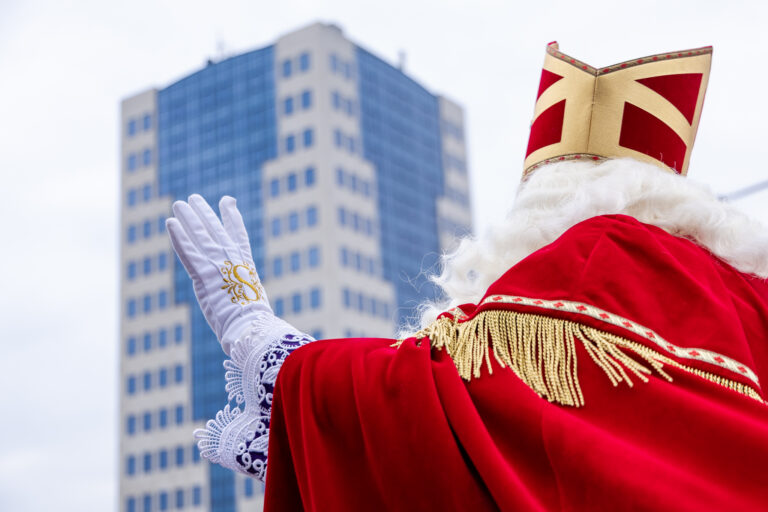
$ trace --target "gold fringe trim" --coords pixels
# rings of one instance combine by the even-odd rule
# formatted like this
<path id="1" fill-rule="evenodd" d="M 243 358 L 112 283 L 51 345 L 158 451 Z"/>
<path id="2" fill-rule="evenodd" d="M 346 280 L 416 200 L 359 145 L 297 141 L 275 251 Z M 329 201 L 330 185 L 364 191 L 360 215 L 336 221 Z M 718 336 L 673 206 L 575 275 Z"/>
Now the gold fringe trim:
<path id="1" fill-rule="evenodd" d="M 539 315 L 494 309 L 480 312 L 470 320 L 462 322 L 443 316 L 414 335 L 417 340 L 429 338 L 432 347 L 446 351 L 454 362 L 460 376 L 466 380 L 479 377 L 483 364 L 492 374 L 491 353 L 501 367 L 508 367 L 528 386 L 541 397 L 558 404 L 579 407 L 584 406 L 584 398 L 579 384 L 577 372 L 576 341 L 581 342 L 593 362 L 601 368 L 614 386 L 622 382 L 633 387 L 632 375 L 646 383 L 653 370 L 669 381 L 673 380 L 663 369 L 665 364 L 685 370 L 762 402 L 758 393 L 748 386 L 707 372 L 685 366 L 641 344 L 576 322 Z M 621 349 L 630 350 L 642 363 L 633 358 Z M 403 339 L 392 345 L 399 347 Z"/>

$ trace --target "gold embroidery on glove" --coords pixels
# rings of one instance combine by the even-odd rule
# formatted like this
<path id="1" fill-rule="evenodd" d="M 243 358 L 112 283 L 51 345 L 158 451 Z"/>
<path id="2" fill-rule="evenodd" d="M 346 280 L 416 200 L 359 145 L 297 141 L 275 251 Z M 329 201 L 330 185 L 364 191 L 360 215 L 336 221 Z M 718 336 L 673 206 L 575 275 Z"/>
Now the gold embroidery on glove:
<path id="1" fill-rule="evenodd" d="M 248 263 L 244 263 L 236 265 L 227 260 L 221 270 L 224 277 L 225 285 L 220 288 L 225 289 L 231 296 L 231 302 L 245 305 L 251 302 L 257 302 L 263 298 L 264 292 L 254 267 Z"/>

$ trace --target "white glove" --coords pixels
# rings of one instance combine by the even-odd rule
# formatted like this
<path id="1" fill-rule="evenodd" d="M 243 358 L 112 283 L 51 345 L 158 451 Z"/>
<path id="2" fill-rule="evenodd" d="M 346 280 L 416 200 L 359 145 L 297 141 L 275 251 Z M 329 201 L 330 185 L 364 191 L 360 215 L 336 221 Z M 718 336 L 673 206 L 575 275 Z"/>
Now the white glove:
<path id="1" fill-rule="evenodd" d="M 195 194 L 188 197 L 188 203 L 177 201 L 172 207 L 175 218 L 167 218 L 166 225 L 174 249 L 192 280 L 195 294 L 206 319 L 219 340 L 225 353 L 229 356 L 233 343 L 247 328 L 254 315 L 263 312 L 273 313 L 255 268 L 246 229 L 234 198 L 224 195 L 219 204 L 223 225 L 212 209 L 200 195 Z"/>

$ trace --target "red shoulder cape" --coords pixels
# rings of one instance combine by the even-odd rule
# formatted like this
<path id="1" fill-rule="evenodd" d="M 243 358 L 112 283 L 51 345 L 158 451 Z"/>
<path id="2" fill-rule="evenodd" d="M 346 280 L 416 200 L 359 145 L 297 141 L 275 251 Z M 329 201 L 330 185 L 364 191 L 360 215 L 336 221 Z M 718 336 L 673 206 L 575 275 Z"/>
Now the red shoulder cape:
<path id="1" fill-rule="evenodd" d="M 578 377 L 584 397 L 584 407 L 571 407 L 548 402 L 491 357 L 492 374 L 484 367 L 479 377 L 463 381 L 447 352 L 409 338 L 397 350 L 388 339 L 323 340 L 300 348 L 287 359 L 277 378 L 271 421 L 265 510 L 765 510 L 768 506 L 768 408 L 763 403 L 699 375 L 711 375 L 747 386 L 764 399 L 760 384 L 768 379 L 768 289 L 765 281 L 744 275 L 693 243 L 624 216 L 604 216 L 578 224 L 553 243 L 514 266 L 492 286 L 479 306 L 462 306 L 462 315 L 471 318 L 487 308 L 503 308 L 573 320 L 648 346 L 682 366 L 664 366 L 673 382 L 651 374 L 649 382 L 615 386 L 577 343 Z"/>

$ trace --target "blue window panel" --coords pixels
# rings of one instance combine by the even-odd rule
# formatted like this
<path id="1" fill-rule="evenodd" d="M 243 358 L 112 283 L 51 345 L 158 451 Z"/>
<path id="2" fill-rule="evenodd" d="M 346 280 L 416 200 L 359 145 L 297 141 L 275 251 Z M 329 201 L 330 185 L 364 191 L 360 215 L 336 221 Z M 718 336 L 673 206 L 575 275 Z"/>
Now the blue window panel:
<path id="1" fill-rule="evenodd" d="M 134 456 L 130 455 L 126 457 L 126 467 L 125 471 L 128 476 L 133 475 L 135 474 L 136 466 L 136 461 Z"/>
<path id="2" fill-rule="evenodd" d="M 166 308 L 168 304 L 168 296 L 167 291 L 163 290 L 161 290 L 158 294 L 158 308 L 162 310 Z"/>
<path id="3" fill-rule="evenodd" d="M 146 131 L 150 130 L 152 126 L 152 118 L 150 114 L 145 114 L 143 117 L 143 130 Z"/>
<path id="4" fill-rule="evenodd" d="M 356 299 L 357 310 L 361 312 L 365 311 L 364 310 L 364 297 L 362 293 L 360 293 L 356 295 Z"/>
<path id="5" fill-rule="evenodd" d="M 152 196 L 152 188 L 151 184 L 145 184 L 142 188 L 142 199 L 145 203 L 146 202 L 150 200 Z"/>
<path id="6" fill-rule="evenodd" d="M 330 57 L 330 67 L 332 72 L 337 72 L 339 67 L 339 60 L 337 55 L 335 54 L 331 54 Z"/>
<path id="7" fill-rule="evenodd" d="M 348 100 L 346 104 L 346 111 L 348 115 L 353 116 L 355 115 L 355 110 L 356 112 L 355 106 L 355 102 L 352 100 Z"/>
<path id="8" fill-rule="evenodd" d="M 168 263 L 168 254 L 164 252 L 162 252 L 158 254 L 157 264 L 158 268 L 158 271 L 163 271 L 167 269 Z"/>
<path id="9" fill-rule="evenodd" d="M 332 102 L 333 108 L 338 110 L 340 107 L 341 102 L 340 95 L 337 91 L 333 91 L 332 96 Z"/>
<path id="10" fill-rule="evenodd" d="M 133 153 L 128 156 L 127 162 L 127 166 L 129 171 L 135 171 L 137 168 L 137 163 L 138 159 L 136 154 Z"/>
<path id="11" fill-rule="evenodd" d="M 348 61 L 347 63 L 346 61 L 342 63 L 342 73 L 346 79 L 351 78 L 351 66 Z"/>
<path id="12" fill-rule="evenodd" d="M 299 226 L 299 217 L 298 213 L 294 212 L 293 212 L 289 214 L 288 221 L 289 226 L 289 231 L 294 232 L 298 230 Z"/>
<path id="13" fill-rule="evenodd" d="M 365 218 L 365 233 L 370 236 L 373 235 L 373 231 L 374 231 L 373 227 L 373 223 L 371 219 L 367 218 L 366 220 Z"/>
<path id="14" fill-rule="evenodd" d="M 370 303 L 371 310 L 371 314 L 375 316 L 379 313 L 377 313 L 378 301 L 375 299 L 371 299 L 371 305 Z"/>
<path id="15" fill-rule="evenodd" d="M 300 256 L 299 252 L 295 251 L 290 254 L 289 260 L 290 262 L 290 268 L 291 272 L 298 272 L 300 269 Z"/>
<path id="16" fill-rule="evenodd" d="M 135 119 L 130 119 L 127 124 L 127 132 L 128 136 L 134 136 L 136 133 L 137 124 Z"/>
<path id="17" fill-rule="evenodd" d="M 290 59 L 287 59 L 283 61 L 282 66 L 282 75 L 285 79 L 286 78 L 290 77 L 292 73 L 292 63 Z"/>
<path id="18" fill-rule="evenodd" d="M 306 214 L 306 223 L 309 228 L 317 224 L 318 215 L 316 206 L 312 206 L 307 209 Z"/>
<path id="19" fill-rule="evenodd" d="M 314 287 L 310 292 L 310 307 L 313 309 L 318 309 L 321 304 L 321 296 L 320 289 Z"/>
<path id="20" fill-rule="evenodd" d="M 316 330 L 312 331 L 311 335 L 315 340 L 319 340 L 323 338 L 322 333 L 322 331 L 318 329 L 319 330 Z"/>
<path id="21" fill-rule="evenodd" d="M 334 129 L 334 143 L 336 147 L 342 147 L 343 143 L 343 136 L 340 130 L 336 129 L 335 131 Z"/>
<path id="22" fill-rule="evenodd" d="M 158 234 L 163 234 L 167 231 L 165 225 L 166 219 L 164 215 L 160 215 L 157 219 L 157 230 Z"/>
<path id="23" fill-rule="evenodd" d="M 131 375 L 127 377 L 126 382 L 126 391 L 129 395 L 133 395 L 136 391 L 137 385 L 136 377 L 133 375 Z"/>
<path id="24" fill-rule="evenodd" d="M 183 446 L 177 446 L 175 449 L 175 462 L 176 466 L 183 466 L 185 461 L 185 450 Z"/>
<path id="25" fill-rule="evenodd" d="M 158 373 L 158 386 L 162 388 L 166 387 L 168 382 L 168 373 L 167 368 L 161 368 Z M 166 411 L 162 410 L 161 413 Z"/>
<path id="26" fill-rule="evenodd" d="M 168 503 L 169 505 L 168 497 L 168 493 L 164 491 L 163 491 L 159 493 L 158 498 L 158 507 L 160 511 L 164 511 L 168 510 Z"/>
<path id="27" fill-rule="evenodd" d="M 147 494 L 146 493 L 143 497 L 143 512 L 151 512 L 152 510 L 152 499 L 151 495 Z"/>
<path id="28" fill-rule="evenodd" d="M 336 171 L 336 181 L 337 185 L 342 186 L 344 185 L 345 181 L 345 173 L 343 169 L 341 168 L 337 168 Z"/>
<path id="29" fill-rule="evenodd" d="M 308 253 L 308 264 L 310 268 L 314 268 L 320 265 L 320 250 L 318 246 L 314 246 L 309 248 Z"/>
<path id="30" fill-rule="evenodd" d="M 163 449 L 159 451 L 158 456 L 158 465 L 159 469 L 163 470 L 167 468 L 168 464 L 168 455 L 167 450 Z"/>
<path id="31" fill-rule="evenodd" d="M 358 214 L 359 213 L 354 212 L 352 215 L 352 226 L 355 231 L 358 231 L 360 228 L 360 218 Z"/>
<path id="32" fill-rule="evenodd" d="M 130 299 L 127 301 L 126 312 L 128 317 L 131 318 L 135 317 L 137 312 L 137 304 L 135 299 Z"/>
<path id="33" fill-rule="evenodd" d="M 299 55 L 299 69 L 303 72 L 309 70 L 310 64 L 310 57 L 309 53 L 305 52 Z"/>
<path id="34" fill-rule="evenodd" d="M 290 173 L 287 177 L 287 190 L 290 192 L 296 191 L 298 183 L 297 175 L 294 173 Z"/>
<path id="35" fill-rule="evenodd" d="M 288 97 L 284 99 L 283 104 L 283 111 L 284 115 L 288 115 L 292 114 L 294 109 L 293 106 L 293 99 L 292 97 Z"/>
<path id="36" fill-rule="evenodd" d="M 135 354 L 137 350 L 137 342 L 136 337 L 132 336 L 127 339 L 126 344 L 126 349 L 127 355 L 131 356 Z"/>
<path id="37" fill-rule="evenodd" d="M 158 427 L 162 429 L 162 428 L 166 428 L 168 425 L 168 411 L 166 408 L 162 408 L 159 410 L 158 417 Z"/>
<path id="38" fill-rule="evenodd" d="M 142 162 L 145 167 L 151 165 L 152 161 L 152 153 L 150 149 L 145 149 L 142 154 Z"/>
<path id="39" fill-rule="evenodd" d="M 145 333 L 143 336 L 143 350 L 146 352 L 150 351 L 152 347 L 152 338 L 151 333 Z"/>
<path id="40" fill-rule="evenodd" d="M 178 425 L 183 423 L 184 421 L 184 409 L 183 405 L 177 405 L 175 408 L 175 423 Z"/>
<path id="41" fill-rule="evenodd" d="M 362 256 L 359 252 L 355 254 L 355 266 L 356 270 L 361 271 L 362 269 Z"/>
<path id="42" fill-rule="evenodd" d="M 152 471 L 152 457 L 151 453 L 147 452 L 145 452 L 143 456 L 143 472 L 148 473 Z"/>
<path id="43" fill-rule="evenodd" d="M 176 365 L 174 368 L 174 379 L 175 383 L 179 383 L 183 382 L 184 376 L 184 369 L 182 365 Z"/>
<path id="44" fill-rule="evenodd" d="M 309 148 L 313 145 L 314 135 L 313 129 L 309 128 L 311 129 L 305 129 L 303 132 L 303 144 L 305 148 Z"/>
<path id="45" fill-rule="evenodd" d="M 128 190 L 127 197 L 127 206 L 132 207 L 136 205 L 137 201 L 137 190 L 132 188 Z"/>
<path id="46" fill-rule="evenodd" d="M 283 262 L 282 258 L 278 257 L 276 257 L 273 261 L 272 269 L 272 273 L 273 277 L 278 277 L 282 276 L 283 272 Z"/>
<path id="47" fill-rule="evenodd" d="M 274 198 L 279 196 L 280 183 L 279 179 L 275 178 L 274 178 L 270 180 L 270 196 Z"/>
<path id="48" fill-rule="evenodd" d="M 129 435 L 134 435 L 136 431 L 136 419 L 135 415 L 128 415 L 126 419 L 126 433 Z"/>
<path id="49" fill-rule="evenodd" d="M 353 191 L 357 191 L 358 185 L 358 179 L 356 175 L 352 174 L 351 176 L 350 174 L 350 181 L 349 185 L 350 187 Z"/>
<path id="50" fill-rule="evenodd" d="M 182 489 L 177 489 L 175 492 L 175 505 L 177 509 L 180 509 L 184 507 L 184 490 Z"/>
<path id="51" fill-rule="evenodd" d="M 144 238 L 148 238 L 151 236 L 152 230 L 151 222 L 147 220 L 143 224 L 143 236 Z"/>
<path id="52" fill-rule="evenodd" d="M 194 486 L 192 495 L 193 493 L 192 501 L 193 505 L 200 505 L 202 501 L 202 490 L 200 486 Z"/>
<path id="53" fill-rule="evenodd" d="M 312 100 L 312 96 L 311 91 L 307 90 L 306 90 L 301 93 L 301 103 L 302 109 L 307 109 L 311 108 Z"/>
<path id="54" fill-rule="evenodd" d="M 348 266 L 349 262 L 349 252 L 347 248 L 346 247 L 342 247 L 340 251 L 340 257 L 341 265 L 345 267 Z"/>
<path id="55" fill-rule="evenodd" d="M 192 459 L 193 463 L 197 463 L 201 461 L 200 453 L 198 449 L 197 444 L 193 444 L 192 447 Z"/>
<path id="56" fill-rule="evenodd" d="M 151 373 L 147 371 L 148 372 L 144 372 L 142 380 L 143 386 L 142 386 L 144 391 L 148 391 L 151 390 L 152 386 L 152 375 Z"/>
<path id="57" fill-rule="evenodd" d="M 351 293 L 349 289 L 345 288 L 342 291 L 343 300 L 343 304 L 345 308 L 349 308 L 351 305 Z"/>
<path id="58" fill-rule="evenodd" d="M 143 260 L 142 269 L 143 267 L 143 274 L 146 275 L 150 274 L 152 270 L 152 259 L 149 257 L 145 257 Z"/>
<path id="59" fill-rule="evenodd" d="M 126 270 L 127 278 L 130 280 L 136 279 L 135 278 L 137 274 L 137 265 L 135 261 L 130 261 L 127 266 L 127 272 Z"/>
<path id="60" fill-rule="evenodd" d="M 137 512 L 136 507 L 136 498 L 131 496 L 126 499 L 126 512 Z"/>
<path id="61" fill-rule="evenodd" d="M 316 181 L 316 172 L 314 167 L 308 167 L 304 172 L 304 178 L 305 186 L 309 187 L 314 185 Z"/>
<path id="62" fill-rule="evenodd" d="M 180 344 L 183 340 L 183 328 L 181 325 L 177 324 L 174 328 L 174 340 L 176 344 Z"/>
<path id="63" fill-rule="evenodd" d="M 356 140 L 355 138 L 351 136 L 347 138 L 347 144 L 348 150 L 351 154 L 356 152 Z"/>
<path id="64" fill-rule="evenodd" d="M 152 303 L 151 296 L 146 294 L 143 298 L 143 304 L 142 308 L 144 313 L 148 313 L 150 312 L 152 307 Z"/>
<path id="65" fill-rule="evenodd" d="M 369 197 L 371 196 L 370 183 L 367 181 L 363 181 L 362 184 L 362 192 L 364 196 Z"/>
<path id="66" fill-rule="evenodd" d="M 137 227 L 134 225 L 129 225 L 127 229 L 127 233 L 126 238 L 128 243 L 130 244 L 135 242 L 137 237 Z"/>
<path id="67" fill-rule="evenodd" d="M 369 258 L 367 261 L 367 269 L 369 274 L 374 275 L 376 274 L 375 267 L 375 262 L 373 258 Z"/>
<path id="68" fill-rule="evenodd" d="M 277 300 L 276 298 L 274 305 L 274 309 L 275 315 L 279 317 L 283 316 L 284 312 L 284 301 L 282 298 L 278 298 Z"/>
<path id="69" fill-rule="evenodd" d="M 297 293 L 294 293 L 291 298 L 292 312 L 295 313 L 300 313 L 302 309 L 302 299 L 301 294 Z"/>
<path id="70" fill-rule="evenodd" d="M 254 495 L 254 490 L 253 479 L 249 478 L 247 478 L 244 482 L 244 494 L 246 497 L 250 497 Z"/>
<path id="71" fill-rule="evenodd" d="M 281 232 L 281 219 L 279 218 L 273 218 L 271 222 L 271 233 L 273 237 L 276 237 L 280 236 Z"/>
<path id="72" fill-rule="evenodd" d="M 347 214 L 344 208 L 339 206 L 338 211 L 338 219 L 339 223 L 341 226 L 345 226 L 347 222 Z"/>
<path id="73" fill-rule="evenodd" d="M 290 135 L 285 138 L 285 149 L 286 153 L 293 153 L 295 150 L 296 144 L 295 137 L 294 135 Z"/>
<path id="74" fill-rule="evenodd" d="M 161 328 L 158 332 L 158 346 L 159 348 L 163 348 L 167 346 L 167 329 L 163 328 Z"/>

